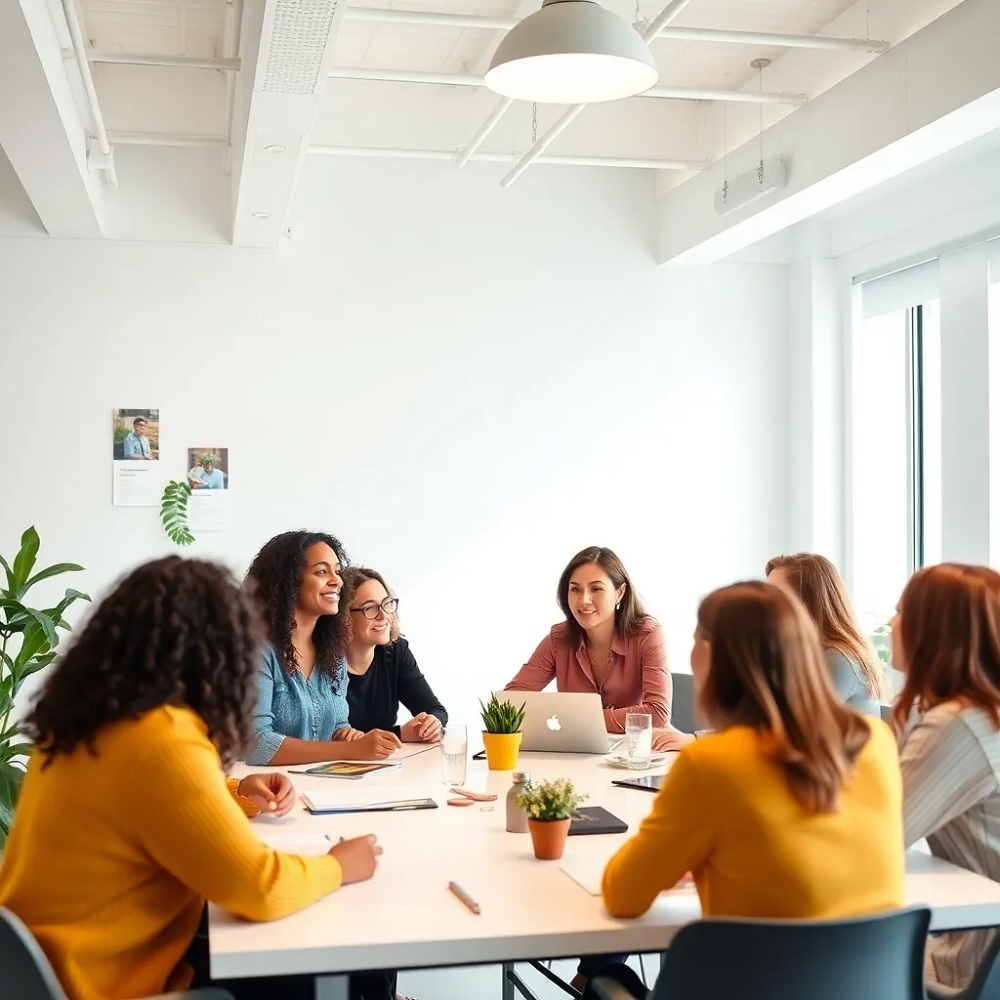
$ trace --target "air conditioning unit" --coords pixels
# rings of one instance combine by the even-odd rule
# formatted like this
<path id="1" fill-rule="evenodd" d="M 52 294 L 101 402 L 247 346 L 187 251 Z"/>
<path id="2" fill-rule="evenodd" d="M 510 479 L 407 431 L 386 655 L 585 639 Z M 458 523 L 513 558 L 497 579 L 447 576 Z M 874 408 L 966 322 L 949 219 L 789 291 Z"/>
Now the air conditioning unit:
<path id="1" fill-rule="evenodd" d="M 716 191 L 714 198 L 715 209 L 718 214 L 723 215 L 732 212 L 771 192 L 784 186 L 786 182 L 787 166 L 779 157 L 773 157 L 761 161 L 756 168 L 727 182 L 724 186 Z"/>

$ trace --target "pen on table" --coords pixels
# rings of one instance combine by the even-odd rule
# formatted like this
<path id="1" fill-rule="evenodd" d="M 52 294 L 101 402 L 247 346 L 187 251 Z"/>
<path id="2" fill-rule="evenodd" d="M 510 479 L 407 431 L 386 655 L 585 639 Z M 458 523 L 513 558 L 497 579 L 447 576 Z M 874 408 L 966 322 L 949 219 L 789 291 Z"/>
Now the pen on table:
<path id="1" fill-rule="evenodd" d="M 479 915 L 481 911 L 480 905 L 460 886 L 453 881 L 448 883 L 449 890 L 473 913 Z"/>

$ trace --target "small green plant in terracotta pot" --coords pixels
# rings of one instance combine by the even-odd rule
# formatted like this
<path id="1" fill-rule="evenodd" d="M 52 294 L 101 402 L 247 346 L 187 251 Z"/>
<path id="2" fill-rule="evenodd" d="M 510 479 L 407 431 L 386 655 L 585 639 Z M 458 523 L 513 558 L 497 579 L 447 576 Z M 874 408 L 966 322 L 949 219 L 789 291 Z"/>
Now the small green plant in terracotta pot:
<path id="1" fill-rule="evenodd" d="M 527 814 L 529 831 L 531 835 L 536 858 L 543 860 L 559 860 L 563 855 L 567 836 L 572 818 L 580 804 L 588 797 L 577 792 L 568 778 L 538 783 L 530 783 L 517 796 L 517 801 Z"/>
<path id="2" fill-rule="evenodd" d="M 522 737 L 521 727 L 523 722 L 525 707 L 523 703 L 519 710 L 510 700 L 499 701 L 495 693 L 485 706 L 480 699 L 481 712 L 484 728 L 482 735 L 489 769 L 500 771 L 515 769 Z"/>

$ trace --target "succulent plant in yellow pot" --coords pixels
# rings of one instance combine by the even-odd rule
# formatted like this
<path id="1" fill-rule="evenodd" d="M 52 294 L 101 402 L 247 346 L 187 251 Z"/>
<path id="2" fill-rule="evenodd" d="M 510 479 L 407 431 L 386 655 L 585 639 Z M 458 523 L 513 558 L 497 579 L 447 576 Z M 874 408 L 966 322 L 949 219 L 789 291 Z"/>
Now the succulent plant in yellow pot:
<path id="1" fill-rule="evenodd" d="M 522 737 L 521 727 L 523 722 L 525 707 L 523 703 L 519 710 L 510 700 L 499 701 L 495 693 L 485 706 L 480 699 L 481 712 L 484 728 L 482 733 L 488 766 L 490 770 L 502 771 L 515 769 Z"/>

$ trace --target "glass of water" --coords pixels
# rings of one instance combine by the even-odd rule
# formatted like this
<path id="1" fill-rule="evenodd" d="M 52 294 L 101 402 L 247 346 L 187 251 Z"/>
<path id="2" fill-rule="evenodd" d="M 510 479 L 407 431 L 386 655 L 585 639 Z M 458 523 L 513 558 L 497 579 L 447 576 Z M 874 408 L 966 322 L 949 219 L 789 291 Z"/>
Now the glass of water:
<path id="1" fill-rule="evenodd" d="M 627 713 L 625 724 L 625 749 L 629 769 L 644 769 L 650 766 L 652 755 L 652 715 L 644 713 Z"/>
<path id="2" fill-rule="evenodd" d="M 449 724 L 444 728 L 441 745 L 442 759 L 442 780 L 445 785 L 455 787 L 463 785 L 466 781 L 468 748 L 467 729 L 465 725 Z"/>

